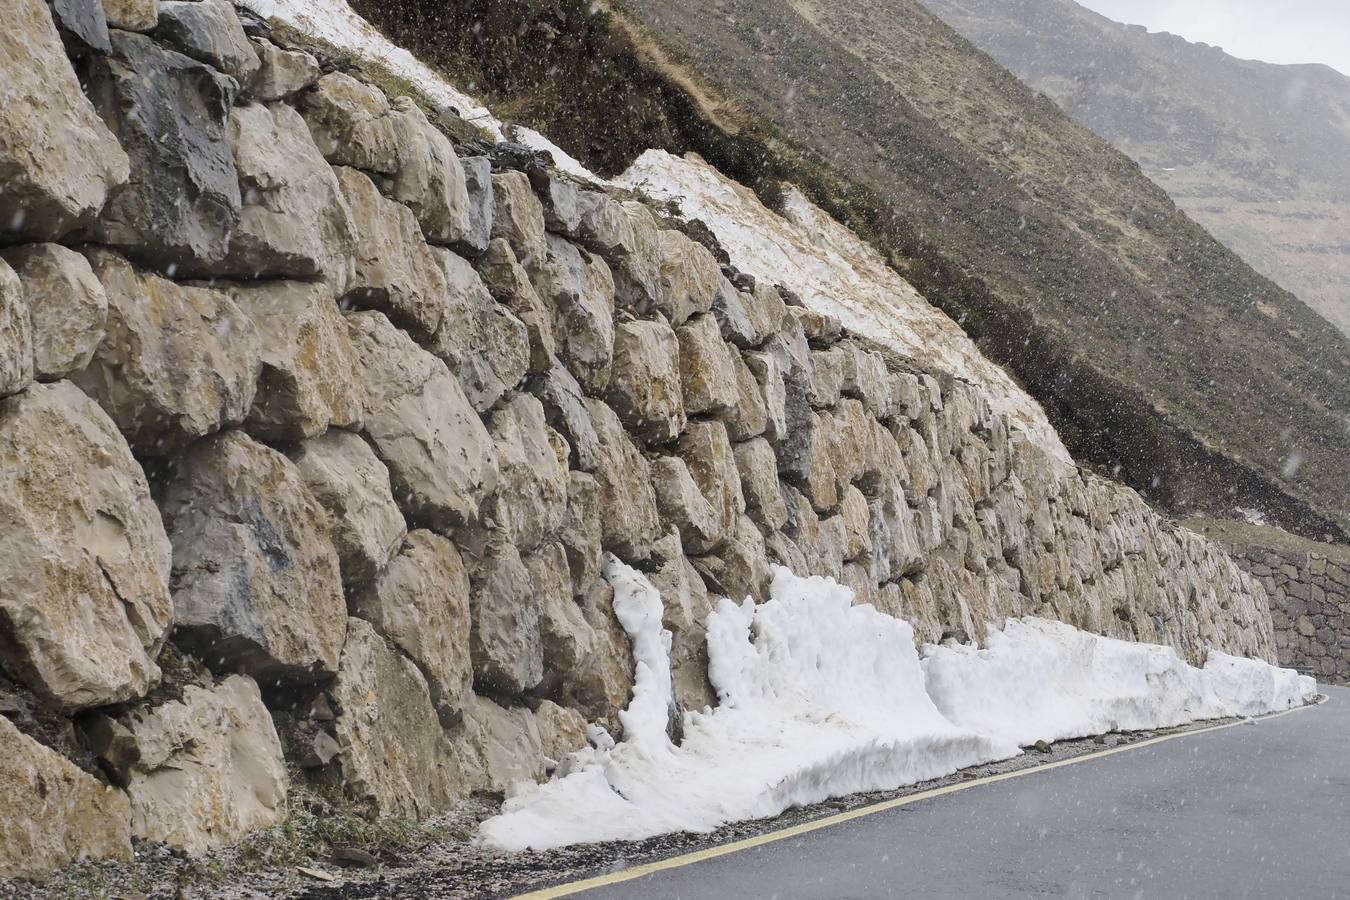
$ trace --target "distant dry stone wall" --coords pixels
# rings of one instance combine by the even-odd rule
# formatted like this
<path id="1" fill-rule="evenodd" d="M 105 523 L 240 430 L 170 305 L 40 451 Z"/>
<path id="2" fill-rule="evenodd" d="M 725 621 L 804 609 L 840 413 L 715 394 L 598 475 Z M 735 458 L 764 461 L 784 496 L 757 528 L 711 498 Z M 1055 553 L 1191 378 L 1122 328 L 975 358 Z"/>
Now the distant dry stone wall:
<path id="1" fill-rule="evenodd" d="M 1241 568 L 1263 584 L 1270 598 L 1277 653 L 1281 664 L 1307 668 L 1320 680 L 1350 684 L 1350 563 L 1335 561 L 1313 551 L 1278 550 L 1235 544 L 1230 546 L 1230 552 Z"/>
<path id="2" fill-rule="evenodd" d="M 720 267 L 713 252 L 640 203 L 576 184 L 521 147 L 451 141 L 410 98 L 391 98 L 248 25 L 225 0 L 11 0 L 0 40 L 0 730 L 0 796 L 23 817 L 0 813 L 0 875 L 36 876 L 80 857 L 129 858 L 133 840 L 161 842 L 194 853 L 284 819 L 292 771 L 376 815 L 429 816 L 472 791 L 499 792 L 584 744 L 588 721 L 618 732 L 633 665 L 601 568 L 605 551 L 644 569 L 663 592 L 681 708 L 712 704 L 702 627 L 715 596 L 764 598 L 771 563 L 839 579 L 884 610 L 911 620 L 922 640 L 977 639 L 1001 617 L 1036 613 L 1105 634 L 1169 643 L 1196 662 L 1211 648 L 1271 658 L 1274 648 L 1265 592 L 1210 543 L 1159 518 L 1130 490 L 1050 460 L 1018 437 L 972 385 L 879 352 L 774 286 Z"/>

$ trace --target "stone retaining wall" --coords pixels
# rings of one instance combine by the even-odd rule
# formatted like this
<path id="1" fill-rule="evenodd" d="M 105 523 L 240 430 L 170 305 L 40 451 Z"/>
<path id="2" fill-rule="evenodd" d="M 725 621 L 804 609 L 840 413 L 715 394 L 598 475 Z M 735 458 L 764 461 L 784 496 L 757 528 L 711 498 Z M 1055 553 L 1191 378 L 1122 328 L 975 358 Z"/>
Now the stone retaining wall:
<path id="1" fill-rule="evenodd" d="M 1281 664 L 1308 668 L 1319 680 L 1350 685 L 1350 566 L 1310 551 L 1271 550 L 1255 546 L 1234 544 L 1229 546 L 1230 552 L 1241 568 L 1263 583 L 1270 598 L 1277 653 Z"/>
<path id="2" fill-rule="evenodd" d="M 921 640 L 976 639 L 1005 615 L 1044 615 L 1111 636 L 1168 643 L 1198 663 L 1209 647 L 1269 658 L 1274 650 L 1266 593 L 1213 544 L 1154 515 L 1133 491 L 1047 457 L 964 381 L 878 350 L 774 285 L 743 276 L 646 204 L 573 182 L 525 148 L 476 141 L 404 96 L 391 98 L 240 18 L 226 0 L 13 1 L 0 42 L 0 80 L 9 102 L 0 120 L 0 683 L 6 718 L 0 738 L 0 790 L 25 821 L 0 816 L 0 875 L 35 875 L 80 857 L 128 857 L 133 838 L 200 852 L 284 819 L 290 770 L 376 815 L 429 816 L 474 790 L 499 793 L 585 743 L 588 721 L 618 732 L 633 666 L 601 569 L 605 552 L 645 569 L 665 597 L 680 707 L 710 704 L 703 625 L 716 596 L 764 598 L 771 563 L 839 579 L 884 610 L 912 621 Z"/>

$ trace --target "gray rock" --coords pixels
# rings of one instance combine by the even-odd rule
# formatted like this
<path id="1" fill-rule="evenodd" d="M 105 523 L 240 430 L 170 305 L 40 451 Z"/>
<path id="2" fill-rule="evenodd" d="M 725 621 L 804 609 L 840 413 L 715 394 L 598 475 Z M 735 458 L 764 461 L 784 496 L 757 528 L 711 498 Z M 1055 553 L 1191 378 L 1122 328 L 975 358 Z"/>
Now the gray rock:
<path id="1" fill-rule="evenodd" d="M 140 840 L 159 841 L 192 855 L 234 843 L 254 831 L 280 824 L 287 811 L 288 778 L 279 739 L 256 683 L 245 675 L 231 675 L 210 689 L 188 684 L 179 699 L 127 714 L 123 720 L 135 743 L 135 761 L 125 776 L 130 801 L 132 833 Z"/>
<path id="2" fill-rule="evenodd" d="M 247 85 L 261 64 L 245 34 L 232 4 L 226 0 L 160 0 L 156 36 L 184 54 L 217 69 L 234 78 L 242 85 Z"/>
<path id="3" fill-rule="evenodd" d="M 323 76 L 302 98 L 301 112 L 322 155 L 335 166 L 348 166 L 368 172 L 391 176 L 396 175 L 400 166 L 399 134 L 389 101 L 379 89 L 338 71 Z"/>
<path id="4" fill-rule="evenodd" d="M 495 444 L 499 471 L 496 491 L 484 504 L 484 518 L 492 521 L 522 553 L 527 553 L 559 533 L 567 518 L 568 494 L 568 449 L 564 440 L 546 424 L 543 406 L 531 394 L 519 394 L 489 416 L 487 424 Z"/>
<path id="5" fill-rule="evenodd" d="M 262 341 L 252 321 L 224 291 L 176 284 L 156 275 L 137 272 L 125 259 L 105 250 L 87 250 L 87 257 L 106 294 L 108 305 L 106 333 L 88 367 L 71 378 L 105 408 L 137 452 L 157 456 L 174 453 L 192 441 L 226 427 L 242 423 L 252 407 L 262 363 Z"/>
<path id="6" fill-rule="evenodd" d="M 50 6 L 53 19 L 63 40 L 68 54 L 77 58 L 93 53 L 111 53 L 111 47 L 106 17 L 100 0 L 51 0 Z"/>
<path id="7" fill-rule="evenodd" d="M 759 387 L 766 415 L 764 435 L 769 441 L 775 444 L 784 439 L 787 433 L 786 405 L 787 401 L 785 380 L 778 357 L 771 353 L 763 352 L 751 352 L 743 354 L 742 358 L 754 377 Z"/>
<path id="8" fill-rule="evenodd" d="M 267 281 L 222 285 L 253 323 L 262 340 L 262 367 L 256 395 L 245 424 L 250 432 L 266 440 L 297 441 L 320 435 L 329 427 L 360 428 L 366 396 L 344 320 L 329 290 L 321 284 L 291 281 Z"/>
<path id="9" fill-rule="evenodd" d="M 675 449 L 688 466 L 693 479 L 713 509 L 719 523 L 717 538 L 730 533 L 736 526 L 738 518 L 746 510 L 735 456 L 725 428 L 720 422 L 710 421 L 692 422 Z"/>
<path id="10" fill-rule="evenodd" d="M 507 171 L 492 176 L 495 209 L 491 231 L 492 238 L 505 238 L 522 266 L 531 271 L 544 265 L 546 256 L 544 210 L 526 175 L 519 171 Z"/>
<path id="11" fill-rule="evenodd" d="M 529 371 L 532 375 L 546 373 L 554 363 L 556 351 L 551 311 L 543 304 L 524 269 L 519 263 L 506 240 L 499 237 L 490 242 L 485 253 L 476 262 L 477 269 L 493 298 L 514 313 L 526 327 L 529 338 L 530 359 Z M 453 295 L 455 281 L 451 279 Z"/>
<path id="12" fill-rule="evenodd" d="M 426 680 L 432 698 L 444 723 L 454 719 L 470 690 L 472 671 L 470 652 L 470 578 L 458 551 L 451 542 L 427 530 L 410 531 L 387 568 L 369 588 L 354 595 L 353 614 L 370 622 L 415 663 Z"/>
<path id="13" fill-rule="evenodd" d="M 572 470 L 568 474 L 568 502 L 567 519 L 558 536 L 564 548 L 574 590 L 578 594 L 600 576 L 602 560 L 602 510 L 599 484 L 591 474 Z"/>
<path id="14" fill-rule="evenodd" d="M 348 634 L 339 672 L 331 691 L 339 711 L 334 727 L 340 750 L 337 760 L 345 794 L 375 815 L 419 819 L 443 811 L 468 790 L 458 760 L 439 723 L 427 684 L 414 663 L 388 644 L 369 623 L 353 617 L 347 620 Z"/>
<path id="15" fill-rule="evenodd" d="M 388 471 L 361 437 L 346 431 L 333 430 L 303 442 L 290 453 L 290 457 L 311 493 L 327 513 L 327 527 L 338 556 L 343 583 L 350 589 L 369 583 L 380 574 L 403 542 L 406 526 L 391 492 Z"/>
<path id="16" fill-rule="evenodd" d="M 484 156 L 462 158 L 461 165 L 464 171 L 468 204 L 468 230 L 462 239 L 451 248 L 468 257 L 476 257 L 486 250 L 490 240 L 493 223 L 495 204 L 491 174 L 491 160 Z"/>
<path id="17" fill-rule="evenodd" d="M 0 397 L 19 392 L 28 386 L 34 378 L 34 352 L 31 320 L 24 288 L 15 272 L 4 259 L 0 259 Z"/>
<path id="18" fill-rule="evenodd" d="M 735 407 L 738 399 L 736 376 L 732 358 L 733 349 L 722 340 L 716 320 L 710 315 L 700 315 L 678 329 L 682 390 L 685 409 L 690 415 L 726 413 Z"/>
<path id="19" fill-rule="evenodd" d="M 327 532 L 326 515 L 289 459 L 238 432 L 228 432 L 197 443 L 180 461 L 163 490 L 161 508 L 174 553 L 172 580 L 177 640 L 214 668 L 250 673 L 265 686 L 321 680 L 335 673 L 345 634 L 346 606 L 341 587 L 338 558 Z"/>
<path id="20" fill-rule="evenodd" d="M 499 535 L 490 535 L 483 548 L 465 556 L 473 586 L 471 601 L 472 628 L 470 644 L 476 686 L 480 691 L 513 696 L 523 695 L 540 683 L 544 675 L 539 616 L 540 598 L 535 591 L 529 572 L 516 547 Z"/>
<path id="21" fill-rule="evenodd" d="M 496 302 L 479 276 L 467 261 L 445 248 L 431 247 L 431 251 L 442 271 L 449 288 L 444 313 L 436 332 L 425 347 L 443 361 L 457 378 L 467 397 L 478 412 L 486 412 L 507 392 L 519 386 L 531 365 L 530 331 L 507 307 Z"/>
<path id="22" fill-rule="evenodd" d="M 762 438 L 757 438 L 734 446 L 734 454 L 748 514 L 755 523 L 768 532 L 781 530 L 787 523 L 788 512 L 779 485 L 776 460 L 772 446 Z"/>
<path id="23" fill-rule="evenodd" d="M 764 434 L 769 428 L 769 412 L 765 404 L 763 391 L 750 368 L 740 353 L 732 349 L 729 355 L 731 366 L 735 376 L 734 385 L 737 396 L 736 403 L 717 417 L 726 425 L 732 441 L 744 441 Z"/>
<path id="24" fill-rule="evenodd" d="M 158 682 L 160 672 L 154 661 L 174 617 L 169 591 L 170 547 L 144 475 L 112 421 L 91 399 L 67 382 L 33 386 L 23 393 L 0 402 L 0 607 L 0 640 L 7 672 L 62 709 L 73 710 L 128 701 L 142 695 Z"/>
<path id="25" fill-rule="evenodd" d="M 476 521 L 481 502 L 496 487 L 497 467 L 492 439 L 455 379 L 440 360 L 418 347 L 379 313 L 350 313 L 346 320 L 368 392 L 364 431 L 380 458 L 389 469 L 395 498 L 411 525 L 439 530 Z"/>
<path id="26" fill-rule="evenodd" d="M 357 241 L 352 214 L 332 168 L 323 160 L 299 114 L 285 104 L 237 106 L 230 114 L 229 133 L 239 174 L 243 205 L 225 260 L 211 268 L 210 274 L 253 279 L 263 277 L 322 278 L 336 297 L 344 295 L 354 278 L 353 258 Z"/>
<path id="27" fill-rule="evenodd" d="M 544 210 L 545 224 L 548 229 L 570 237 L 575 236 L 580 226 L 581 216 L 579 205 L 580 190 L 575 182 L 568 176 L 556 169 L 548 169 L 530 175 L 531 181 L 539 196 Z"/>
<path id="28" fill-rule="evenodd" d="M 391 198 L 407 205 L 413 212 L 427 241 L 440 245 L 453 245 L 466 240 L 471 228 L 471 214 L 464 170 L 448 138 L 429 123 L 425 115 L 410 98 L 400 97 L 393 100 L 392 109 L 400 156 L 399 170 L 386 189 Z"/>
<path id="29" fill-rule="evenodd" d="M 0 242 L 8 243 L 18 240 L 54 240 L 95 220 L 110 193 L 128 180 L 128 159 L 86 98 L 66 56 L 47 5 L 41 0 L 17 0 L 6 7 L 5 36 L 0 43 L 0 81 L 6 88 L 5 113 L 0 119 Z"/>
<path id="30" fill-rule="evenodd" d="M 336 172 L 340 187 L 350 209 L 356 240 L 354 251 L 355 271 L 344 300 L 362 308 L 379 310 L 419 341 L 433 337 L 445 311 L 447 287 L 444 274 L 423 238 L 415 217 L 408 207 L 383 197 L 368 176 L 350 168 L 338 168 Z"/>
<path id="31" fill-rule="evenodd" d="M 0 817 L 0 877 L 42 880 L 55 870 L 79 861 L 109 859 L 129 863 L 132 859 L 129 804 L 125 793 L 101 783 L 53 750 L 22 734 L 8 719 L 0 715 L 0 788 L 13 810 L 23 810 L 23 814 Z"/>
<path id="32" fill-rule="evenodd" d="M 625 431 L 617 415 L 603 402 L 589 398 L 584 401 L 598 436 L 599 462 L 594 473 L 600 488 L 601 501 L 603 546 L 626 560 L 639 560 L 646 557 L 653 541 L 661 536 L 662 528 L 652 484 L 650 466 Z"/>
<path id="33" fill-rule="evenodd" d="M 263 38 L 249 39 L 259 59 L 259 67 L 247 85 L 247 91 L 252 98 L 265 102 L 280 100 L 291 96 L 317 83 L 322 74 L 318 61 L 305 51 L 284 49 Z"/>
<path id="34" fill-rule="evenodd" d="M 596 640 L 594 629 L 586 620 L 581 606 L 575 598 L 565 548 L 557 541 L 544 544 L 525 559 L 534 591 L 539 599 L 539 623 L 542 646 L 544 680 L 535 691 L 545 695 L 556 695 L 560 692 L 562 683 L 574 675 L 595 650 Z"/>
<path id="35" fill-rule="evenodd" d="M 653 321 L 633 320 L 621 323 L 615 330 L 613 366 L 605 397 L 609 404 L 629 428 L 648 441 L 663 444 L 678 437 L 686 423 L 681 391 L 680 348 L 676 334 L 662 318 Z"/>
<path id="36" fill-rule="evenodd" d="M 548 423 L 562 434 L 570 447 L 570 466 L 586 472 L 595 472 L 602 462 L 600 443 L 583 391 L 573 376 L 560 364 L 555 363 L 549 370 L 529 380 L 527 388 L 543 405 Z"/>
<path id="37" fill-rule="evenodd" d="M 609 269 L 600 258 L 587 254 L 557 235 L 550 233 L 546 235 L 547 258 L 530 271 L 538 294 L 553 315 L 554 333 L 559 359 L 588 391 L 601 392 L 607 386 L 613 357 L 614 333 L 615 289 Z"/>
<path id="38" fill-rule="evenodd" d="M 690 562 L 702 578 L 709 592 L 738 601 L 751 597 L 760 603 L 768 599 L 769 577 L 766 545 L 761 534 L 747 516 L 738 517 L 726 540 L 713 554 L 693 557 Z"/>
<path id="39" fill-rule="evenodd" d="M 107 297 L 84 256 L 57 244 L 34 244 L 8 248 L 0 253 L 19 276 L 23 299 L 31 323 L 33 376 L 41 380 L 59 379 L 87 366 L 104 335 L 107 312 Z M 25 355 L 22 349 L 22 320 L 15 316 L 10 326 L 0 326 L 1 342 L 14 347 L 0 357 L 21 368 Z M 0 269 L 0 319 L 14 316 L 15 305 L 6 295 L 16 284 Z M 0 374 L 0 384 L 14 384 L 23 378 Z M 0 386 L 0 395 L 9 392 Z"/>
<path id="40" fill-rule="evenodd" d="M 231 234 L 239 222 L 242 204 L 237 170 L 228 140 L 227 123 L 238 87 L 232 79 L 184 55 L 165 49 L 144 35 L 114 31 L 112 57 L 96 57 L 89 69 L 87 89 L 97 109 L 131 160 L 128 186 L 110 199 L 92 233 L 97 241 L 118 247 L 170 274 L 205 270 L 224 259 Z"/>
<path id="41" fill-rule="evenodd" d="M 677 457 L 660 457 L 651 463 L 652 481 L 661 515 L 678 529 L 681 542 L 692 553 L 705 553 L 715 548 L 726 534 L 720 510 L 714 508 L 693 478 L 685 462 Z"/>
<path id="42" fill-rule="evenodd" d="M 677 327 L 693 316 L 709 312 L 713 307 L 721 287 L 725 282 L 716 260 L 706 248 L 672 228 L 658 231 L 660 276 L 661 284 L 653 306 Z"/>

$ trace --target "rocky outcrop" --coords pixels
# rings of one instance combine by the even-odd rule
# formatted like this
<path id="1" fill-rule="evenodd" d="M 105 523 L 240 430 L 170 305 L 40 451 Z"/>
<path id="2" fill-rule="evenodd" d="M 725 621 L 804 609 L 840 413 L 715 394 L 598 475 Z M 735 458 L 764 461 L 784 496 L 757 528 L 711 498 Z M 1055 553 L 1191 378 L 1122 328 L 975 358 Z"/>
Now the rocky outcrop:
<path id="1" fill-rule="evenodd" d="M 145 478 L 114 423 L 90 399 L 68 383 L 33 386 L 20 395 L 0 401 L 0 571 L 0 651 L 6 671 L 61 708 L 73 710 L 134 700 L 158 682 L 160 672 L 154 660 L 175 616 L 169 594 L 170 547 Z"/>
<path id="2" fill-rule="evenodd" d="M 85 859 L 114 859 L 129 861 L 132 857 L 128 799 L 124 793 L 105 785 L 53 751 L 18 731 L 8 719 L 0 716 L 0 782 L 9 810 L 23 813 L 0 816 L 0 877 L 44 878 L 52 869 Z"/>

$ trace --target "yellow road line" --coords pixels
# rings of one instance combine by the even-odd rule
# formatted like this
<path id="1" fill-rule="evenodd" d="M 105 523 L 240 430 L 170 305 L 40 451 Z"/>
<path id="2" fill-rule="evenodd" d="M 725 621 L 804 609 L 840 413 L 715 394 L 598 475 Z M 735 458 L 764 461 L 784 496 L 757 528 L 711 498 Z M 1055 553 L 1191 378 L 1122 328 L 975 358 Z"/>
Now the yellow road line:
<path id="1" fill-rule="evenodd" d="M 926 790 L 725 844 L 637 866 L 628 869 L 517 895 L 517 900 L 547 900 L 575 895 L 587 890 L 637 879 L 662 871 L 682 867 L 794 837 L 900 807 L 978 787 L 1102 758 L 1131 750 L 1140 749 L 1181 738 L 1223 730 L 1248 724 L 1243 720 L 1151 738 L 1048 763 Z M 1281 717 L 1312 707 L 1315 703 L 1261 717 L 1258 722 Z"/>

